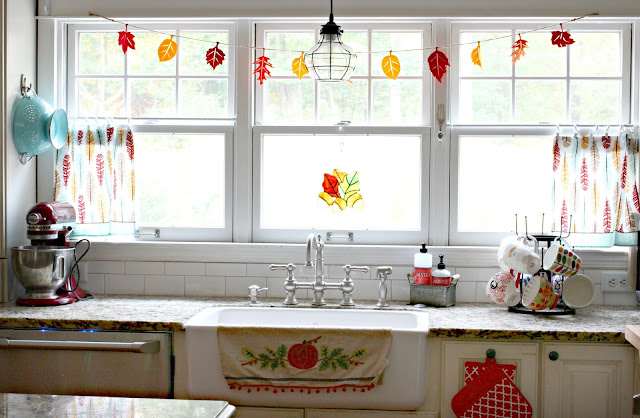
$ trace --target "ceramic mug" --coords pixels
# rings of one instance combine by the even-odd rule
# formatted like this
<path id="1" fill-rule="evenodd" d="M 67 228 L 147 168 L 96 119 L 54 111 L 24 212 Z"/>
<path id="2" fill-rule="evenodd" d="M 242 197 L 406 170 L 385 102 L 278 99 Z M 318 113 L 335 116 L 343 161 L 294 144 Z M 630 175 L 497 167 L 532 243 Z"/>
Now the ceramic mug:
<path id="1" fill-rule="evenodd" d="M 555 293 L 559 295 L 561 298 L 562 294 L 563 284 L 565 277 L 561 275 L 553 275 L 551 281 L 552 286 Z"/>
<path id="2" fill-rule="evenodd" d="M 520 293 L 517 288 L 514 276 L 508 272 L 500 272 L 491 277 L 487 285 L 486 292 L 488 297 L 495 303 L 500 305 L 513 306 L 517 305 L 520 301 Z"/>
<path id="3" fill-rule="evenodd" d="M 551 309 L 555 308 L 559 300 L 559 296 L 554 293 L 551 283 L 542 275 L 534 275 L 523 289 L 522 300 L 523 305 L 533 310 L 541 310 L 547 308 Z"/>
<path id="4" fill-rule="evenodd" d="M 566 276 L 571 276 L 577 274 L 580 267 L 581 259 L 573 250 L 573 249 L 560 240 L 556 240 L 547 250 L 543 258 L 543 268 L 550 271 L 555 274 Z"/>
<path id="5" fill-rule="evenodd" d="M 595 286 L 589 277 L 581 274 L 577 274 L 566 278 L 563 284 L 563 290 L 562 297 L 564 302 L 568 307 L 575 308 L 580 308 L 585 307 L 592 303 L 592 302 L 595 297 Z"/>
<path id="6" fill-rule="evenodd" d="M 501 255 L 501 259 L 499 259 L 499 263 L 515 271 L 528 274 L 536 274 L 540 269 L 542 262 L 538 254 L 538 243 L 536 239 L 532 237 L 519 236 L 517 240 L 505 242 L 504 248 L 499 248 L 499 255 Z M 533 249 L 528 245 L 534 244 Z"/>

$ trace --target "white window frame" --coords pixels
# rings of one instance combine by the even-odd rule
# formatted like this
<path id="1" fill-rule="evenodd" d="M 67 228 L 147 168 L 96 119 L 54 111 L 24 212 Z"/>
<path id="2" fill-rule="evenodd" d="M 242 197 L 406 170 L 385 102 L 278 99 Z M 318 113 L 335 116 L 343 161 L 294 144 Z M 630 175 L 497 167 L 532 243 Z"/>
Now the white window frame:
<path id="1" fill-rule="evenodd" d="M 209 75 L 178 75 L 179 53 L 175 56 L 176 73 L 171 75 L 138 75 L 132 76 L 127 74 L 127 57 L 125 53 L 124 70 L 122 74 L 112 75 L 77 75 L 78 55 L 77 34 L 81 32 L 107 32 L 122 31 L 122 25 L 107 23 L 68 23 L 66 27 L 67 38 L 66 83 L 64 98 L 71 119 L 76 115 L 78 95 L 76 80 L 83 78 L 125 78 L 124 98 L 125 112 L 128 112 L 127 88 L 126 79 L 135 79 L 172 78 L 176 80 L 176 111 L 178 110 L 179 90 L 179 79 L 219 79 L 224 78 L 228 80 L 228 111 L 226 117 L 212 118 L 183 118 L 113 117 L 108 120 L 115 124 L 126 123 L 130 125 L 135 134 L 177 134 L 192 135 L 223 134 L 225 139 L 225 176 L 224 227 L 178 227 L 163 225 L 141 224 L 137 225 L 140 235 L 137 240 L 152 240 L 150 233 L 158 228 L 160 240 L 175 241 L 232 241 L 233 236 L 234 166 L 234 151 L 235 123 L 237 111 L 236 100 L 236 53 L 235 48 L 222 47 L 226 54 L 225 59 L 229 64 L 229 73 L 223 76 L 217 75 L 213 72 Z M 213 30 L 228 30 L 230 44 L 236 44 L 236 23 L 227 21 L 199 22 L 151 23 L 142 21 L 126 20 L 131 24 L 138 24 L 145 28 L 172 33 L 180 30 L 209 32 Z M 91 123 L 98 121 L 105 122 L 110 115 L 101 115 L 96 118 L 92 117 L 75 117 L 76 120 Z M 136 28 L 130 27 L 131 31 L 136 32 Z"/>
<path id="2" fill-rule="evenodd" d="M 515 232 L 515 219 L 512 231 L 463 232 L 458 230 L 458 201 L 460 136 L 517 136 L 554 137 L 558 131 L 557 125 L 541 124 L 537 125 L 527 124 L 461 124 L 458 117 L 459 85 L 460 75 L 459 54 L 451 53 L 450 109 L 452 124 L 450 128 L 451 147 L 449 184 L 450 192 L 450 218 L 448 232 L 448 245 L 472 245 L 476 246 L 497 245 L 501 239 Z M 622 78 L 621 95 L 621 123 L 637 123 L 636 117 L 632 116 L 633 96 L 634 92 L 631 88 L 632 54 L 638 47 L 631 44 L 633 20 L 629 19 L 616 22 L 609 21 L 595 22 L 591 19 L 588 23 L 582 22 L 563 24 L 564 30 L 585 32 L 602 31 L 620 31 L 622 35 L 621 77 L 615 77 L 616 80 Z M 533 23 L 531 20 L 509 20 L 481 21 L 476 20 L 457 20 L 451 23 L 450 30 L 451 43 L 459 43 L 459 30 L 482 31 L 510 30 L 513 26 L 519 30 L 533 29 L 550 24 L 562 22 L 555 20 L 546 20 Z M 548 79 L 567 79 L 567 117 L 569 117 L 568 111 L 569 79 L 609 79 L 613 77 L 569 77 L 569 70 L 565 77 L 549 77 Z M 562 134 L 573 135 L 575 131 L 573 125 L 561 124 Z M 523 214 L 521 214 L 517 232 L 524 232 Z M 515 90 L 512 85 L 512 116 L 515 106 Z M 539 225 L 531 225 L 530 232 L 538 231 Z M 529 79 L 547 79 L 546 77 L 521 77 Z M 512 83 L 516 80 L 512 65 Z M 545 228 L 548 232 L 551 226 L 549 221 Z M 491 77 L 477 77 L 484 79 L 491 79 Z"/>

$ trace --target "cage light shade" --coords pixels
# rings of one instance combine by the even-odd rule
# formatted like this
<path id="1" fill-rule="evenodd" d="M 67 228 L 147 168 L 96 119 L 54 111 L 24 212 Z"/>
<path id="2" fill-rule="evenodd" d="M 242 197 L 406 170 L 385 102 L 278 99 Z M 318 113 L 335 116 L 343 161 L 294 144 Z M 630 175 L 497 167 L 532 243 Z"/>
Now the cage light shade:
<path id="1" fill-rule="evenodd" d="M 350 47 L 342 43 L 340 33 L 321 33 L 319 42 L 304 55 L 305 63 L 311 77 L 317 81 L 330 82 L 336 82 L 345 81 L 349 79 L 355 68 L 357 56 Z"/>

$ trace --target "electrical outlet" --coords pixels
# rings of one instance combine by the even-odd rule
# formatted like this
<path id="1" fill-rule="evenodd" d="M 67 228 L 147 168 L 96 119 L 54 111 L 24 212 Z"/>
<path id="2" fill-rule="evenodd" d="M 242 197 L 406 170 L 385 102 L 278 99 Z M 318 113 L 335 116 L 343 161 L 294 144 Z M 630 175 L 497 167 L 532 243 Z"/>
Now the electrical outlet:
<path id="1" fill-rule="evenodd" d="M 628 272 L 624 271 L 603 271 L 602 274 L 601 290 L 603 293 L 608 292 L 629 292 L 630 290 Z"/>

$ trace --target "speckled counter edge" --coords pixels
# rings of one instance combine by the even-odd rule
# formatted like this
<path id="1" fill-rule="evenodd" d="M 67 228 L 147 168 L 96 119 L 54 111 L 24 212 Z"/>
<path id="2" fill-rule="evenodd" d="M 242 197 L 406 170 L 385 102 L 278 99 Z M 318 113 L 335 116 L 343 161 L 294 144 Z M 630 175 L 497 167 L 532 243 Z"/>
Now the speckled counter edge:
<path id="1" fill-rule="evenodd" d="M 463 329 L 431 328 L 427 337 L 448 338 L 452 338 L 466 340 L 489 339 L 520 340 L 533 340 L 550 342 L 554 341 L 573 342 L 595 342 L 618 343 L 626 343 L 624 332 L 579 332 L 557 331 L 506 330 L 485 330 Z"/>

